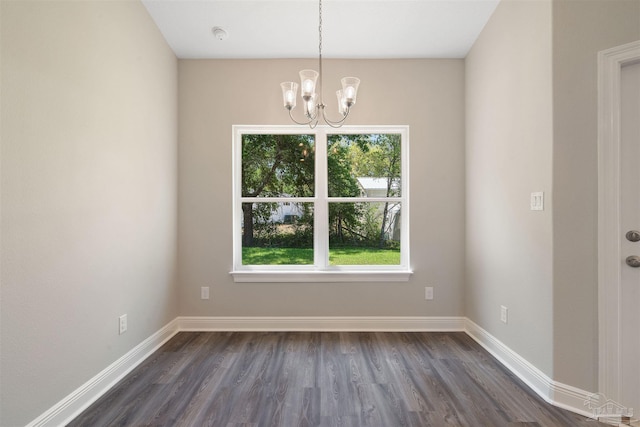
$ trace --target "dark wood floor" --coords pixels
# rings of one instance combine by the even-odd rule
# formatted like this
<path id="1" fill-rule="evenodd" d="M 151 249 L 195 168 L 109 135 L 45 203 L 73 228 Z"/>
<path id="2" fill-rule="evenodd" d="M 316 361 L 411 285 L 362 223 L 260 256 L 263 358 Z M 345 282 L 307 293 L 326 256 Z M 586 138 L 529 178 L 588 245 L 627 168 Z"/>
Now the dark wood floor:
<path id="1" fill-rule="evenodd" d="M 370 426 L 389 427 L 412 426 L 603 426 L 597 422 L 554 407 L 543 401 L 464 333 L 331 333 L 309 332 L 236 333 L 228 332 L 184 332 L 178 334 L 69 425 L 76 426 L 211 426 L 219 427 L 306 426 Z"/>

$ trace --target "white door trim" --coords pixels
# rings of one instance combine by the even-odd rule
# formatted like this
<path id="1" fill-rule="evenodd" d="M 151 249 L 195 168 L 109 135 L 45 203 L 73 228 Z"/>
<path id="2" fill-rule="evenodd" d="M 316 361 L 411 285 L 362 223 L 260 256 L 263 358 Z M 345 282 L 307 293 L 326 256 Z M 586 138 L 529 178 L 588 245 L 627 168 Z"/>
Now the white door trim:
<path id="1" fill-rule="evenodd" d="M 619 300 L 621 283 L 620 270 L 621 265 L 620 240 L 620 147 L 620 77 L 622 67 L 626 64 L 640 60 L 640 40 L 599 52 L 598 57 L 598 291 L 599 347 L 599 391 L 613 398 L 620 396 L 620 320 Z"/>

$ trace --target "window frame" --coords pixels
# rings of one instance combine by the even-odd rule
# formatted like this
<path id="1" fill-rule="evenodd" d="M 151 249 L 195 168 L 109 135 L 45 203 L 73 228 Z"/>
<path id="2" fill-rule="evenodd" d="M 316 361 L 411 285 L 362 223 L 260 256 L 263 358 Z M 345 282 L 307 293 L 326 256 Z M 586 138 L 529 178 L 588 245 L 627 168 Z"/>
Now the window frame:
<path id="1" fill-rule="evenodd" d="M 410 246 L 409 237 L 410 220 L 409 211 L 409 126 L 344 126 L 338 129 L 327 126 L 318 126 L 314 129 L 297 126 L 288 126 L 234 125 L 232 129 L 232 195 L 233 269 L 230 273 L 236 282 L 401 282 L 408 281 L 411 274 L 409 250 Z M 397 197 L 328 197 L 327 150 L 328 135 L 337 134 L 401 134 L 401 195 Z M 242 152 L 242 136 L 247 134 L 300 134 L 315 135 L 315 154 L 314 197 L 243 197 L 241 188 Z M 399 202 L 402 207 L 402 226 L 400 232 L 401 259 L 399 265 L 329 265 L 329 258 L 328 207 L 331 202 L 355 203 L 360 202 L 387 202 L 390 201 Z M 314 265 L 242 265 L 242 203 L 277 202 L 281 203 L 292 202 L 303 202 L 314 203 Z"/>

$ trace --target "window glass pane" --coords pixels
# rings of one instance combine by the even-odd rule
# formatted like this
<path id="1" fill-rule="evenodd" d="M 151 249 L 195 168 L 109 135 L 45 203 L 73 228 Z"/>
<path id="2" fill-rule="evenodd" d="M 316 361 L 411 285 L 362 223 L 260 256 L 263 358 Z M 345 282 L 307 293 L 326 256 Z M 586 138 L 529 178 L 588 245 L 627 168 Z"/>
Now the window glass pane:
<path id="1" fill-rule="evenodd" d="M 401 207 L 400 203 L 390 202 L 371 202 L 367 203 L 329 203 L 329 265 L 399 265 L 401 261 L 400 253 Z"/>
<path id="2" fill-rule="evenodd" d="M 262 135 L 244 134 L 242 138 L 242 177 L 241 188 L 243 197 L 314 197 L 314 162 L 315 146 L 314 135 Z"/>
<path id="3" fill-rule="evenodd" d="M 329 197 L 396 197 L 401 196 L 401 134 L 362 134 L 360 135 L 328 135 L 328 156 L 327 160 L 328 168 L 328 189 Z"/>
<path id="4" fill-rule="evenodd" d="M 304 265 L 313 264 L 314 260 L 313 245 L 313 203 L 302 203 L 289 202 L 285 203 L 242 203 L 242 265 Z"/>

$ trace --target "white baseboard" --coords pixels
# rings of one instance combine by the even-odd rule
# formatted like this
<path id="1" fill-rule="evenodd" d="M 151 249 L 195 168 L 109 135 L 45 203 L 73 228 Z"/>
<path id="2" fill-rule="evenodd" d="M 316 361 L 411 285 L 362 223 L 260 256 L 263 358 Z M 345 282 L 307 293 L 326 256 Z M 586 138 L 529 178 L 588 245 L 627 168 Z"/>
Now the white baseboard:
<path id="1" fill-rule="evenodd" d="M 180 330 L 187 331 L 375 331 L 382 332 L 437 331 L 465 331 L 465 317 L 178 317 Z"/>
<path id="2" fill-rule="evenodd" d="M 121 379 L 177 333 L 181 331 L 326 331 L 415 332 L 449 332 L 454 331 L 465 332 L 481 345 L 546 401 L 551 404 L 587 417 L 594 415 L 584 408 L 584 403 L 593 393 L 554 381 L 541 371 L 474 322 L 464 317 L 450 316 L 452 317 L 178 317 L 130 351 L 30 423 L 26 427 L 62 426 L 69 422 L 104 394 Z"/>
<path id="3" fill-rule="evenodd" d="M 594 394 L 553 380 L 525 359 L 467 317 L 465 329 L 466 333 L 483 347 L 542 398 L 550 404 L 573 412 L 586 417 L 592 417 L 593 413 L 588 411 L 584 403 Z"/>
<path id="4" fill-rule="evenodd" d="M 27 425 L 27 427 L 64 426 L 76 417 L 104 394 L 119 381 L 166 342 L 179 332 L 177 319 L 174 320 L 135 347 L 55 405 Z"/>

